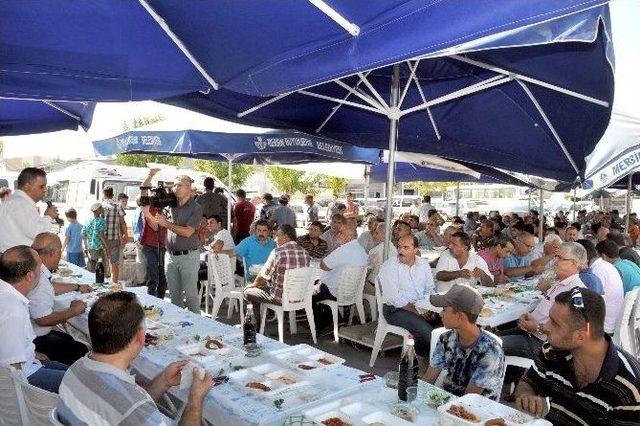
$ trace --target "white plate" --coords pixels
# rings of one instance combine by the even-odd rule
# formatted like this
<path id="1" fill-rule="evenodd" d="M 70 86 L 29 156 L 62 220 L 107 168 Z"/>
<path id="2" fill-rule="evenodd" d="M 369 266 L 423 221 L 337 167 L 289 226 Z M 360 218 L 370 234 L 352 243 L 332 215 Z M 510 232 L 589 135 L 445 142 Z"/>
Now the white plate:
<path id="1" fill-rule="evenodd" d="M 382 424 L 386 426 L 399 426 L 412 425 L 412 423 L 386 412 L 381 411 L 377 411 L 372 413 L 365 416 L 361 419 L 362 423 L 366 425 L 375 424 Z"/>
<path id="2" fill-rule="evenodd" d="M 551 425 L 551 423 L 543 419 L 537 419 L 508 406 L 502 404 L 477 394 L 465 394 L 465 395 L 438 408 L 441 415 L 441 419 L 449 422 L 453 421 L 457 424 L 478 425 L 482 424 L 488 420 L 498 418 L 504 418 L 508 426 L 521 425 L 538 426 Z M 480 417 L 481 421 L 476 423 L 468 422 L 445 411 L 452 405 L 460 405 L 466 408 L 473 413 Z M 523 422 L 516 423 L 511 420 L 516 417 L 523 420 Z"/>

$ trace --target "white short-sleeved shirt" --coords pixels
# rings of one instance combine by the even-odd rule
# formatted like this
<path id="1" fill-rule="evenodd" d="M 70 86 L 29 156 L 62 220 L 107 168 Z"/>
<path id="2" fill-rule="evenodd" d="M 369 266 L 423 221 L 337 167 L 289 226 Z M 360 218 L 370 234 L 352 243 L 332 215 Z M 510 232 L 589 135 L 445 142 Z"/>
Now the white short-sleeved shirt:
<path id="1" fill-rule="evenodd" d="M 356 239 L 354 239 L 338 247 L 323 259 L 326 266 L 332 270 L 322 272 L 319 280 L 327 286 L 332 295 L 336 296 L 341 276 L 344 269 L 350 267 L 358 267 L 356 266 L 366 267 L 368 259 L 367 255 L 364 249 Z"/>
<path id="2" fill-rule="evenodd" d="M 20 293 L 10 284 L 0 279 L 0 365 L 8 366 L 14 364 L 20 364 L 24 377 L 28 377 L 42 367 L 41 363 L 35 357 L 35 346 L 33 342 L 35 335 L 32 327 L 28 308 L 29 300 Z"/>
<path id="3" fill-rule="evenodd" d="M 591 266 L 592 271 L 601 281 L 604 292 L 603 296 L 605 303 L 606 310 L 604 326 L 605 332 L 612 333 L 615 331 L 616 323 L 623 307 L 624 303 L 624 290 L 621 277 L 617 270 L 611 263 L 607 262 L 598 257 Z"/>
<path id="4" fill-rule="evenodd" d="M 40 279 L 36 287 L 27 294 L 27 298 L 29 301 L 29 313 L 32 320 L 32 324 L 35 335 L 38 337 L 48 334 L 53 327 L 49 326 L 39 326 L 34 320 L 50 315 L 53 311 L 55 292 L 52 284 L 50 280 L 52 274 L 42 263 L 41 270 Z"/>
<path id="5" fill-rule="evenodd" d="M 490 272 L 486 261 L 475 252 L 469 252 L 466 264 L 461 268 L 456 260 L 447 249 L 441 255 L 436 266 L 435 275 L 441 271 L 457 271 L 465 269 L 471 271 L 473 271 L 476 267 L 480 269 L 493 279 L 493 276 Z M 455 284 L 469 284 L 473 285 L 477 284 L 477 279 L 472 277 L 471 279 L 459 278 L 449 281 L 436 281 L 436 287 L 438 292 L 446 292 Z"/>
<path id="6" fill-rule="evenodd" d="M 232 236 L 230 232 L 226 229 L 222 229 L 214 235 L 212 240 L 211 247 L 218 241 L 222 241 L 223 245 L 222 250 L 235 250 L 236 246 Z M 229 259 L 231 266 L 231 271 L 234 272 L 236 267 L 236 256 L 234 251 L 235 254 L 229 255 Z"/>
<path id="7" fill-rule="evenodd" d="M 434 292 L 434 283 L 430 266 L 427 260 L 416 256 L 415 260 L 415 264 L 411 267 L 400 262 L 398 256 L 393 256 L 386 260 L 380 268 L 379 279 L 381 286 L 383 302 L 388 305 L 390 305 L 400 308 L 410 303 L 425 299 L 428 295 Z"/>
<path id="8" fill-rule="evenodd" d="M 43 217 L 39 214 L 36 204 L 26 193 L 21 190 L 17 190 L 4 202 L 0 204 L 0 222 L 3 226 L 0 236 L 0 252 L 3 252 L 12 247 L 18 245 L 26 245 L 30 246 L 37 235 L 43 232 L 50 232 L 52 227 L 51 220 L 48 216 Z"/>

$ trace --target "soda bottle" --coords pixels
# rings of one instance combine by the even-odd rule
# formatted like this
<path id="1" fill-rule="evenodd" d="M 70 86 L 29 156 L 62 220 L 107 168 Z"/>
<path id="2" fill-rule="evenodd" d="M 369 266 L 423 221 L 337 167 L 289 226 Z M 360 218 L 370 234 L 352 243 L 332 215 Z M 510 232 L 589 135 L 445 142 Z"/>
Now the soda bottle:
<path id="1" fill-rule="evenodd" d="M 254 315 L 253 306 L 251 303 L 247 304 L 247 309 L 244 320 L 243 329 L 244 345 L 256 345 L 256 320 Z"/>
<path id="2" fill-rule="evenodd" d="M 104 284 L 105 270 L 104 265 L 102 259 L 103 258 L 99 258 L 96 265 L 95 272 L 95 282 L 100 284 Z"/>
<path id="3" fill-rule="evenodd" d="M 407 401 L 407 388 L 418 385 L 418 370 L 419 368 L 415 353 L 414 343 L 414 339 L 412 335 L 409 335 L 407 341 L 407 346 L 401 358 L 399 365 L 398 397 L 402 401 Z"/>

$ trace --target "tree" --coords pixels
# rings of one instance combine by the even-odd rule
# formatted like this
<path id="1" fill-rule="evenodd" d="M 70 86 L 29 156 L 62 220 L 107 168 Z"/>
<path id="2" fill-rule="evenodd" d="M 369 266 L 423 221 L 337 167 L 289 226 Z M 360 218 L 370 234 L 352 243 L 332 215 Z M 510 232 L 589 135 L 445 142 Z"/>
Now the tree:
<path id="1" fill-rule="evenodd" d="M 440 194 L 445 192 L 448 188 L 456 186 L 458 182 L 411 182 L 407 183 L 407 187 L 418 190 L 421 195 L 431 195 L 435 193 Z"/>
<path id="2" fill-rule="evenodd" d="M 213 175 L 221 181 L 227 184 L 228 180 L 228 163 L 205 160 L 195 160 L 194 164 L 194 168 L 198 171 L 204 172 Z M 232 187 L 236 189 L 240 188 L 245 184 L 247 180 L 254 172 L 254 167 L 252 166 L 237 164 L 232 164 Z"/>
<path id="3" fill-rule="evenodd" d="M 274 166 L 269 166 L 267 169 L 267 175 L 277 190 L 285 194 L 292 195 L 298 192 L 315 194 L 318 190 L 318 186 L 321 179 L 318 175 L 308 174 L 306 172 L 297 170 Z"/>
<path id="4" fill-rule="evenodd" d="M 334 176 L 322 175 L 322 180 L 324 181 L 324 185 L 331 190 L 333 195 L 337 197 L 344 193 L 348 184 L 348 179 L 344 178 L 336 177 Z"/>
<path id="5" fill-rule="evenodd" d="M 116 155 L 116 160 L 118 164 L 126 166 L 139 167 L 147 167 L 147 163 L 154 163 L 167 164 L 172 166 L 179 167 L 182 162 L 182 158 L 174 156 L 147 154 L 127 154 L 121 153 Z M 159 114 L 155 116 L 150 116 L 136 117 L 129 123 L 125 121 L 123 123 L 123 130 L 127 131 L 165 120 L 162 115 Z"/>

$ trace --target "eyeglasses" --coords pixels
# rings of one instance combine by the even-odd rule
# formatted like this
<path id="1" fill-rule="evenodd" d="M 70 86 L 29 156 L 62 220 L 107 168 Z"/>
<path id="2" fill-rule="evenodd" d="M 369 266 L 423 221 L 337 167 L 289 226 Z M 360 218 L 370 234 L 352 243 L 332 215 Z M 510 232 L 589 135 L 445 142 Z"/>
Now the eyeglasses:
<path id="1" fill-rule="evenodd" d="M 574 287 L 571 291 L 570 295 L 571 299 L 571 303 L 573 307 L 581 313 L 586 322 L 589 322 L 586 316 L 585 312 L 585 308 L 583 296 L 579 287 Z"/>
<path id="2" fill-rule="evenodd" d="M 576 261 L 576 259 L 572 258 L 560 257 L 562 256 L 556 255 L 555 257 L 558 261 L 562 260 L 563 261 Z"/>

